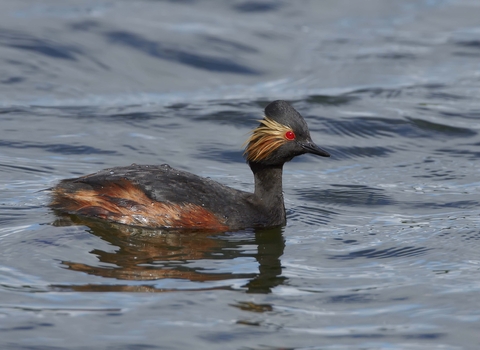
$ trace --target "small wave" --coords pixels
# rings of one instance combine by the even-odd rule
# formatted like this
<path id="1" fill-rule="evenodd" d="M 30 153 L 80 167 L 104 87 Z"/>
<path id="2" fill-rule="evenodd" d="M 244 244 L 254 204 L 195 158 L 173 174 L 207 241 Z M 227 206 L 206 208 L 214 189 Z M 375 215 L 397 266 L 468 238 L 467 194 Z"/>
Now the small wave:
<path id="1" fill-rule="evenodd" d="M 261 74 L 259 71 L 236 62 L 229 58 L 225 57 L 217 57 L 210 55 L 201 54 L 193 51 L 186 51 L 173 44 L 162 43 L 144 38 L 137 34 L 132 32 L 122 31 L 111 31 L 103 34 L 110 43 L 120 45 L 126 46 L 139 51 L 145 54 L 159 59 L 176 62 L 197 68 L 214 72 L 226 72 L 236 74 L 257 75 Z"/>
<path id="2" fill-rule="evenodd" d="M 374 249 L 365 249 L 344 254 L 331 255 L 330 259 L 348 260 L 361 258 L 374 259 L 398 258 L 403 257 L 410 257 L 423 255 L 432 248 L 422 247 L 408 246 L 400 248 Z"/>
<path id="3" fill-rule="evenodd" d="M 106 150 L 102 150 L 98 148 L 90 146 L 83 145 L 61 144 L 49 144 L 32 142 L 22 141 L 24 142 L 14 141 L 0 141 L 0 147 L 22 149 L 42 149 L 52 153 L 67 155 L 95 154 L 105 154 L 109 155 L 120 154 L 116 151 Z"/>
<path id="4" fill-rule="evenodd" d="M 287 218 L 289 222 L 299 222 L 311 226 L 321 226 L 326 225 L 332 220 L 332 216 L 339 214 L 334 211 L 325 209 L 312 207 L 308 206 L 298 206 L 288 211 Z"/>
<path id="5" fill-rule="evenodd" d="M 368 158 L 385 157 L 389 156 L 393 153 L 395 153 L 395 149 L 380 146 L 374 147 L 369 147 L 349 146 L 351 147 L 343 146 L 335 146 L 335 148 L 329 152 L 332 154 L 332 158 L 336 160 L 348 159 L 363 158 Z"/>
<path id="6" fill-rule="evenodd" d="M 427 131 L 431 138 L 436 134 L 440 134 L 444 136 L 447 135 L 450 137 L 471 137 L 477 135 L 477 132 L 470 129 L 457 127 L 452 126 L 433 122 L 421 119 L 408 117 L 410 118 L 407 118 L 412 124 L 418 128 L 423 131 Z"/>
<path id="7" fill-rule="evenodd" d="M 334 188 L 328 189 L 320 189 L 316 188 L 312 189 L 301 189 L 296 192 L 299 198 L 303 200 L 325 204 L 350 207 L 353 206 L 365 206 L 369 207 L 374 206 L 394 205 L 396 201 L 385 193 L 386 190 L 362 185 L 330 185 Z"/>
<path id="8" fill-rule="evenodd" d="M 349 104 L 354 101 L 359 100 L 359 97 L 353 95 L 345 94 L 339 95 L 313 95 L 306 97 L 305 101 L 309 103 L 330 106 L 340 106 Z"/>
<path id="9" fill-rule="evenodd" d="M 360 117 L 347 118 L 340 120 L 329 120 L 325 125 L 325 132 L 332 135 L 346 136 L 356 138 L 366 138 L 393 137 L 401 131 L 407 125 L 406 121 L 389 119 L 385 118 L 373 117 L 368 116 L 364 117 L 358 116 Z"/>

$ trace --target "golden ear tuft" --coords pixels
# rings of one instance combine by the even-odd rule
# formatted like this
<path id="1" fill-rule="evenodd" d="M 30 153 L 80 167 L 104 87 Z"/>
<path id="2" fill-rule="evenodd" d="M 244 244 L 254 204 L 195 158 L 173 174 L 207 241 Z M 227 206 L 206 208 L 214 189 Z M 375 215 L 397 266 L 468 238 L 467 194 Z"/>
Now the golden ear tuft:
<path id="1" fill-rule="evenodd" d="M 244 155 L 248 161 L 259 161 L 264 160 L 269 157 L 269 155 L 283 144 L 292 140 L 291 135 L 295 135 L 290 127 L 279 123 L 267 117 L 258 121 L 262 124 L 252 131 L 250 136 L 244 144 L 246 147 L 244 153 Z M 288 139 L 286 136 L 288 132 Z"/>

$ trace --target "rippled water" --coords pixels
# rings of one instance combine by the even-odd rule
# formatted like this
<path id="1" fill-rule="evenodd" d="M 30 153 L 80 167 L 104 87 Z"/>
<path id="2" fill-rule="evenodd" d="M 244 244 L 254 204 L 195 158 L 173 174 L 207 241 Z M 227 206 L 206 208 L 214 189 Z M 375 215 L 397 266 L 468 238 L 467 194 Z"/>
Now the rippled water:
<path id="1" fill-rule="evenodd" d="M 358 1 L 113 1 L 5 1 L 0 4 L 0 303 L 0 348 L 8 349 L 478 349 L 480 317 L 480 134 L 480 4 L 476 0 Z M 209 234 L 162 234 L 77 218 L 61 218 L 48 209 L 48 191 L 59 179 L 90 173 L 109 166 L 166 163 L 244 190 L 252 190 L 252 176 L 242 157 L 242 144 L 269 101 L 280 98 L 290 101 L 306 118 L 314 140 L 333 155 L 328 160 L 305 155 L 285 165 L 284 188 L 289 222 L 285 228 Z"/>

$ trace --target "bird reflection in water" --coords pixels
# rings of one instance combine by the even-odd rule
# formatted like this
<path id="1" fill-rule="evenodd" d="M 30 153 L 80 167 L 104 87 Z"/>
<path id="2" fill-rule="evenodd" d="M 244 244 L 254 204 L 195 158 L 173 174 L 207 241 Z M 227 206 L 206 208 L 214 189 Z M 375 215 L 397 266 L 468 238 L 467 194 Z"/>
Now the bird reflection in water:
<path id="1" fill-rule="evenodd" d="M 92 275 L 126 281 L 150 281 L 150 283 L 138 284 L 120 283 L 116 284 L 56 285 L 51 287 L 56 289 L 92 292 L 161 292 L 181 290 L 183 288 L 160 288 L 151 281 L 166 279 L 177 279 L 195 282 L 213 282 L 208 285 L 183 290 L 233 289 L 232 284 L 237 283 L 239 279 L 245 279 L 246 283 L 242 287 L 249 293 L 270 293 L 273 288 L 283 283 L 286 278 L 282 276 L 281 258 L 285 245 L 282 228 L 258 229 L 234 233 L 184 232 L 162 231 L 139 228 L 71 215 L 59 218 L 53 225 L 58 226 L 83 225 L 93 234 L 112 245 L 119 248 L 113 252 L 96 249 L 89 252 L 97 257 L 100 263 L 94 266 L 72 261 L 62 261 L 63 265 L 68 269 Z M 230 260 L 252 256 L 258 263 L 258 272 L 253 273 L 217 272 L 210 268 L 194 267 L 196 262 L 220 260 Z"/>

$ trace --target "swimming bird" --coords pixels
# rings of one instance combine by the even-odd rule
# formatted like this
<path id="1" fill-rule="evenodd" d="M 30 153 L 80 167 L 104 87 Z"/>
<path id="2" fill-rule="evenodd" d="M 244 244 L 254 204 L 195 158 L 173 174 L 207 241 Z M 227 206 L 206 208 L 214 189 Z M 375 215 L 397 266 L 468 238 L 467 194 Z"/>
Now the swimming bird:
<path id="1" fill-rule="evenodd" d="M 109 168 L 89 175 L 60 181 L 52 190 L 52 208 L 61 212 L 106 220 L 111 222 L 149 228 L 206 230 L 211 231 L 228 231 L 249 228 L 262 228 L 286 225 L 286 215 L 282 187 L 282 174 L 284 164 L 297 156 L 308 153 L 329 158 L 329 153 L 316 145 L 312 140 L 305 119 L 286 101 L 278 100 L 266 105 L 265 114 L 258 127 L 253 130 L 245 144 L 244 156 L 254 176 L 255 189 L 253 193 L 243 191 L 228 187 L 215 181 L 173 168 L 166 164 L 160 165 L 137 165 Z"/>

